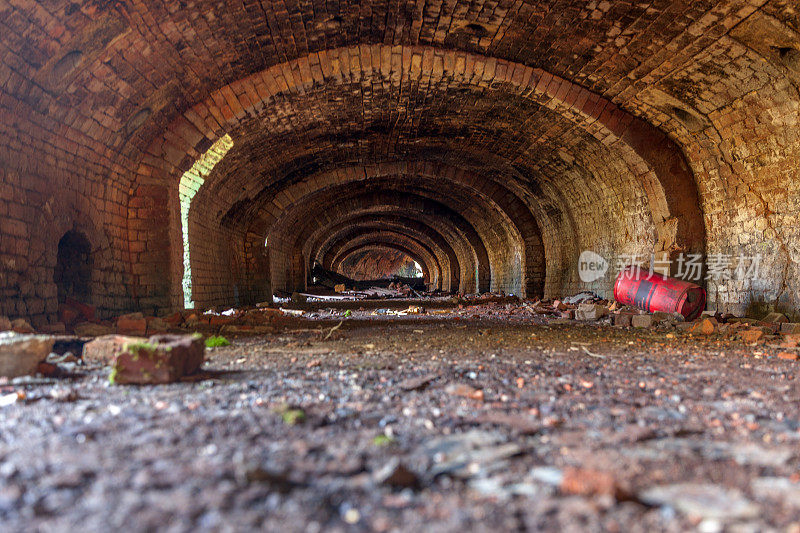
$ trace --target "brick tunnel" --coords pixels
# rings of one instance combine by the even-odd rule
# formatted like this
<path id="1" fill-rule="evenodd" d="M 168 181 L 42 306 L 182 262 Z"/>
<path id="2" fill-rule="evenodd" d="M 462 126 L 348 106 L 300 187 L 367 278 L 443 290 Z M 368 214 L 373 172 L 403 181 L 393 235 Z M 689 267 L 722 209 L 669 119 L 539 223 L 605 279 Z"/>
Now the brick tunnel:
<path id="1" fill-rule="evenodd" d="M 256 424 L 231 403 L 179 421 L 190 439 L 230 452 L 225 497 L 237 516 L 208 502 L 183 502 L 193 482 L 214 476 L 154 438 L 155 454 L 184 468 L 186 477 L 165 483 L 174 502 L 126 504 L 107 517 L 78 502 L 65 515 L 52 494 L 112 486 L 114 468 L 103 465 L 70 488 L 23 487 L 16 469 L 43 477 L 18 444 L 43 437 L 22 399 L 14 402 L 15 438 L 0 438 L 0 518 L 20 527 L 63 529 L 87 514 L 97 529 L 131 520 L 136 529 L 162 528 L 168 515 L 175 529 L 276 528 L 285 518 L 288 530 L 701 527 L 708 532 L 743 523 L 760 528 L 800 529 L 800 488 L 788 472 L 798 467 L 796 456 L 781 463 L 740 462 L 729 478 L 712 467 L 705 445 L 746 446 L 738 426 L 774 424 L 754 442 L 774 446 L 797 442 L 797 430 L 774 426 L 799 420 L 793 364 L 800 339 L 800 7 L 792 0 L 0 1 L 0 330 L 55 335 L 52 345 L 76 355 L 78 368 L 88 364 L 88 338 L 110 333 L 140 337 L 170 331 L 233 341 L 233 347 L 208 348 L 204 377 L 163 387 L 134 389 L 142 404 L 110 389 L 121 410 L 140 416 L 150 400 L 183 412 L 206 401 L 201 384 L 245 364 L 244 378 L 222 378 L 225 397 L 272 407 L 272 442 L 292 447 L 309 465 L 265 445 L 260 455 L 217 431 L 228 423 L 257 441 Z M 630 265 L 692 282 L 706 291 L 704 315 L 694 323 L 614 302 L 616 278 Z M 614 428 L 597 442 L 623 442 L 631 432 L 653 429 L 643 442 L 706 434 L 693 443 L 673 442 L 663 458 L 651 458 L 661 476 L 637 483 L 631 472 L 653 471 L 641 456 L 591 458 L 587 445 L 567 437 Z M 452 435 L 472 435 L 463 453 L 482 474 L 455 469 L 433 473 L 419 435 L 443 427 Z M 370 472 L 385 498 L 363 495 L 354 474 L 334 474 L 313 451 L 330 437 L 361 450 L 355 472 Z M 54 431 L 51 464 L 74 472 L 78 462 L 64 435 L 85 416 L 70 402 L 50 401 L 43 412 L 70 423 Z M 351 371 L 359 391 L 398 382 L 394 408 L 342 388 Z M 680 499 L 683 493 L 744 503 L 717 516 Z M 397 301 L 364 299 L 355 286 L 395 279 Z M 127 488 L 108 488 L 122 499 L 126 490 L 142 498 L 156 495 L 152 464 Z M 690 447 L 701 479 L 676 472 L 676 446 Z M 518 446 L 509 465 L 484 464 L 478 452 Z M 719 401 L 667 412 L 669 397 L 701 399 L 706 390 Z M 630 395 L 642 414 L 612 415 L 615 396 Z M 49 385 L 0 383 L 19 399 Z M 726 410 L 718 404 L 738 395 L 766 406 L 770 415 L 749 404 Z M 269 509 L 242 502 L 242 484 L 269 500 Z M 101 401 L 91 379 L 76 382 L 77 396 Z M 574 388 L 587 395 L 578 408 L 546 399 L 570 395 Z M 633 356 L 593 386 L 617 354 L 633 350 Z M 528 487 L 517 492 L 493 474 L 499 467 Z M 782 512 L 759 518 L 777 491 Z M 585 256 L 597 257 L 603 270 L 587 277 Z M 344 452 L 326 448 L 330 460 L 351 468 Z M 134 422 L 121 423 L 132 443 L 140 440 Z M 337 421 L 361 416 L 358 426 L 337 430 Z M 585 404 L 602 409 L 605 422 L 584 412 Z M 87 373 L 108 375 L 108 357 Z M 768 359 L 771 378 L 752 373 Z M 317 271 L 336 280 L 322 290 Z M 380 465 L 401 461 L 382 479 Z M 573 456 L 539 441 L 545 435 Z M 779 380 L 784 388 L 764 388 L 764 380 Z M 483 387 L 472 376 L 490 370 Z M 525 497 L 545 502 L 526 509 Z"/>

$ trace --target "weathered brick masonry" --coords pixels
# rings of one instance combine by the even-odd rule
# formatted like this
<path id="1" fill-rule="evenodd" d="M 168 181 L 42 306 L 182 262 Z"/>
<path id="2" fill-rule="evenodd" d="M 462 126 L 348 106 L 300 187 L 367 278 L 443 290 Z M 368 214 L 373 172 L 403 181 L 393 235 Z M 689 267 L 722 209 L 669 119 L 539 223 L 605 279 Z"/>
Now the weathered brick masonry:
<path id="1" fill-rule="evenodd" d="M 30 318 L 38 324 L 57 320 L 58 301 L 88 275 L 79 295 L 105 316 L 133 310 L 162 312 L 183 306 L 184 244 L 180 201 L 182 176 L 226 134 L 233 145 L 193 189 L 186 225 L 192 299 L 199 308 L 262 301 L 272 289 L 302 290 L 313 262 L 366 273 L 391 271 L 404 256 L 419 262 L 429 282 L 447 291 L 503 290 L 530 296 L 553 296 L 589 288 L 610 296 L 611 276 L 587 286 L 578 278 L 577 259 L 582 250 L 593 249 L 611 261 L 630 255 L 697 253 L 763 257 L 759 279 L 710 279 L 710 306 L 734 312 L 800 309 L 799 131 L 800 17 L 796 3 L 787 0 L 637 1 L 404 0 L 344 2 L 129 2 L 0 0 L 0 315 Z M 62 250 L 69 243 L 87 243 L 88 254 Z"/>
<path id="2" fill-rule="evenodd" d="M 356 280 L 367 280 L 380 279 L 397 275 L 408 275 L 413 273 L 416 269 L 413 258 L 391 247 L 382 247 L 377 245 L 363 248 L 351 254 L 341 260 L 339 272 L 346 274 Z"/>

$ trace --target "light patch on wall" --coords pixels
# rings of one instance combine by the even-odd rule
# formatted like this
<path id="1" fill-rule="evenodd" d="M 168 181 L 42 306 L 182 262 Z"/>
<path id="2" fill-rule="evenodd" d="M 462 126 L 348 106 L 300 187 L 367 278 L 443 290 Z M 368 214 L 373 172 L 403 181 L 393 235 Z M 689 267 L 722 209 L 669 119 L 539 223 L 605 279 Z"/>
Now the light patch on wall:
<path id="1" fill-rule="evenodd" d="M 233 142 L 230 136 L 226 134 L 215 142 L 193 165 L 181 178 L 179 186 L 179 198 L 181 213 L 181 221 L 183 244 L 183 262 L 184 270 L 182 282 L 185 309 L 194 307 L 192 292 L 192 284 L 188 220 L 192 200 L 203 184 L 205 179 L 233 146 Z"/>

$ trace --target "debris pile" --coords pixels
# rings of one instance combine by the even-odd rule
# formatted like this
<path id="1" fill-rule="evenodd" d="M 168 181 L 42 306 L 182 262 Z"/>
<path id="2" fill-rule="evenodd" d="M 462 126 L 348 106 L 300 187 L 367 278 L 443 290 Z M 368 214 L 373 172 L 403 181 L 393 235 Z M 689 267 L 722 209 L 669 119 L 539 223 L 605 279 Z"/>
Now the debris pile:
<path id="1" fill-rule="evenodd" d="M 345 289 L 351 289 L 356 291 L 375 288 L 387 288 L 396 290 L 398 286 L 407 286 L 410 290 L 425 291 L 426 287 L 423 278 L 412 278 L 396 276 L 386 279 L 358 281 L 326 269 L 316 264 L 312 269 L 311 276 L 312 285 L 342 292 L 344 291 L 335 289 L 344 285 Z"/>

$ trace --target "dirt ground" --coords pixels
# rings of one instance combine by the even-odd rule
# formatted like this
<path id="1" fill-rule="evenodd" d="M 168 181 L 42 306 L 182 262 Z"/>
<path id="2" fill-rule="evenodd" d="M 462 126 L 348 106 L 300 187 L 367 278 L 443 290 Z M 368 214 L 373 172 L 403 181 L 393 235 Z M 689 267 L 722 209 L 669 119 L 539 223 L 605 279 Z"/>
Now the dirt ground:
<path id="1" fill-rule="evenodd" d="M 318 313 L 302 328 L 263 336 L 234 338 L 232 346 L 208 350 L 204 376 L 168 386 L 137 387 L 108 385 L 108 368 L 78 367 L 79 375 L 53 380 L 32 380 L 3 387 L 3 391 L 25 389 L 28 400 L 0 408 L 0 529 L 7 531 L 114 530 L 163 531 L 466 531 L 546 530 L 669 531 L 800 531 L 800 389 L 796 378 L 800 363 L 774 358 L 776 350 L 667 330 L 634 330 L 589 324 L 547 324 L 545 319 L 514 314 L 393 316 L 372 314 L 377 306 L 344 317 L 344 307 Z"/>

